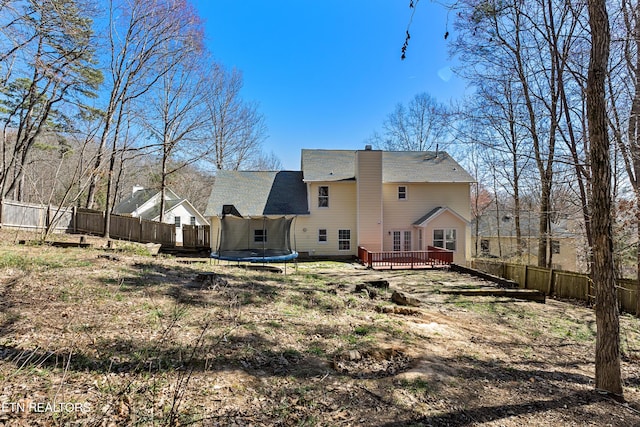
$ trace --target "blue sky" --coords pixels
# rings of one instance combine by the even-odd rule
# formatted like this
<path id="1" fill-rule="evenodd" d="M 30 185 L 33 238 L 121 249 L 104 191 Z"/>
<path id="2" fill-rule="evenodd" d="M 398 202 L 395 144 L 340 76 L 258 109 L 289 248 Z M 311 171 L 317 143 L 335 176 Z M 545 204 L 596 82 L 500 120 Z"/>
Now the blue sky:
<path id="1" fill-rule="evenodd" d="M 229 68 L 235 67 L 242 72 L 244 80 L 243 98 L 259 103 L 259 111 L 265 116 L 269 136 L 264 145 L 265 151 L 274 153 L 281 161 L 285 169 L 298 170 L 300 166 L 300 149 L 305 148 L 346 149 L 362 149 L 367 138 L 376 130 L 380 130 L 384 119 L 398 103 L 407 104 L 417 93 L 426 92 L 442 102 L 460 98 L 465 90 L 465 83 L 450 72 L 448 67 L 455 66 L 448 57 L 444 33 L 448 31 L 453 34 L 453 17 L 448 17 L 444 8 L 428 0 L 421 0 L 413 19 L 407 60 L 400 60 L 401 50 L 412 11 L 407 0 L 193 0 L 205 24 L 207 43 L 217 61 Z"/>

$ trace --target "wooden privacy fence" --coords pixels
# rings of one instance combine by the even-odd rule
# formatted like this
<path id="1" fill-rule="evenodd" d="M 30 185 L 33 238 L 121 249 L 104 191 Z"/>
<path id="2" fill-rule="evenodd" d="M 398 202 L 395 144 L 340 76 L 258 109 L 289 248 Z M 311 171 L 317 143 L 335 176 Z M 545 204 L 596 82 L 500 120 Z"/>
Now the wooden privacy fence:
<path id="1" fill-rule="evenodd" d="M 210 226 L 206 225 L 197 226 L 195 225 L 182 225 L 183 239 L 183 247 L 190 248 L 210 248 Z"/>
<path id="2" fill-rule="evenodd" d="M 594 304 L 595 292 L 589 275 L 578 273 L 533 266 L 505 263 L 482 260 L 472 260 L 472 267 L 476 269 L 519 283 L 520 288 L 540 290 L 547 295 L 584 301 L 590 304 Z M 637 296 L 639 289 L 638 282 L 626 279 L 617 279 L 616 284 L 618 300 L 620 309 L 625 312 L 638 315 L 636 305 Z"/>
<path id="3" fill-rule="evenodd" d="M 2 203 L 2 210 L 1 215 L 2 221 L 2 225 L 8 227 L 35 230 L 45 230 L 49 228 L 55 231 L 61 231 L 66 232 L 73 231 L 73 219 L 74 215 L 73 208 L 64 208 L 48 205 L 41 205 L 5 200 Z"/>
<path id="4" fill-rule="evenodd" d="M 159 243 L 168 246 L 175 246 L 176 236 L 175 225 L 162 223 L 144 219 L 137 217 L 133 217 L 111 214 L 110 219 L 109 237 L 145 243 Z M 98 234 L 104 234 L 104 212 L 78 208 L 76 212 L 76 217 L 75 232 Z"/>
<path id="5" fill-rule="evenodd" d="M 104 215 L 102 211 L 80 208 L 63 208 L 5 200 L 1 203 L 1 225 L 7 227 L 34 230 L 46 230 L 49 226 L 53 231 L 73 233 L 84 233 L 100 235 L 104 235 Z M 166 246 L 176 246 L 176 228 L 174 224 L 168 224 L 134 217 L 111 214 L 110 219 L 109 235 L 113 238 L 146 243 L 159 243 Z M 183 246 L 189 248 L 210 248 L 210 227 L 206 225 L 197 226 L 182 225 Z"/>

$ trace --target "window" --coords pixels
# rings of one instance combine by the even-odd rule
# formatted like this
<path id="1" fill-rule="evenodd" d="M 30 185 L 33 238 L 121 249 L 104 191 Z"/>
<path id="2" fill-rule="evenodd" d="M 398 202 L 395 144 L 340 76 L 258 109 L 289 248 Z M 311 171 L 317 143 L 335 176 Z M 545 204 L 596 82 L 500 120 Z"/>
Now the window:
<path id="1" fill-rule="evenodd" d="M 195 226 L 196 224 L 196 218 L 195 216 L 191 216 L 190 219 L 190 225 Z"/>
<path id="2" fill-rule="evenodd" d="M 254 242 L 257 243 L 263 243 L 267 242 L 267 230 L 265 229 L 258 229 L 254 230 Z"/>
<path id="3" fill-rule="evenodd" d="M 411 231 L 405 231 L 393 231 L 393 250 L 397 252 L 398 251 L 411 251 Z"/>
<path id="4" fill-rule="evenodd" d="M 175 223 L 176 228 L 180 228 L 181 226 L 181 218 L 180 216 L 176 216 L 174 217 Z"/>
<path id="5" fill-rule="evenodd" d="M 327 186 L 319 186 L 318 191 L 318 207 L 329 207 L 329 187 Z"/>
<path id="6" fill-rule="evenodd" d="M 551 243 L 551 248 L 552 254 L 560 254 L 560 242 L 557 240 L 552 240 Z"/>
<path id="7" fill-rule="evenodd" d="M 433 229 L 433 246 L 443 248 L 454 251 L 456 250 L 456 229 Z"/>
<path id="8" fill-rule="evenodd" d="M 407 187 L 405 186 L 399 186 L 398 189 L 398 199 L 401 200 L 406 200 L 407 198 Z"/>
<path id="9" fill-rule="evenodd" d="M 319 229 L 318 232 L 318 242 L 321 243 L 326 243 L 327 241 L 327 229 Z"/>
<path id="10" fill-rule="evenodd" d="M 490 243 L 488 239 L 481 239 L 480 244 L 481 249 L 481 253 L 484 255 L 486 255 L 490 254 Z"/>
<path id="11" fill-rule="evenodd" d="M 350 230 L 339 230 L 338 233 L 338 249 L 341 250 L 350 250 Z"/>

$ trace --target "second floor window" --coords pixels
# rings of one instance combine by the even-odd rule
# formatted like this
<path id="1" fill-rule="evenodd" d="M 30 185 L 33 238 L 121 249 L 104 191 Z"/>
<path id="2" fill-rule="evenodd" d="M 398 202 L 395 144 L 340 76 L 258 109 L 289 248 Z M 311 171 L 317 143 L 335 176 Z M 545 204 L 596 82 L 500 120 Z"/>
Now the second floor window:
<path id="1" fill-rule="evenodd" d="M 398 189 L 398 199 L 401 200 L 406 200 L 407 198 L 407 187 L 405 186 L 399 186 Z"/>
<path id="2" fill-rule="evenodd" d="M 329 187 L 327 186 L 319 186 L 318 189 L 318 207 L 329 207 Z"/>

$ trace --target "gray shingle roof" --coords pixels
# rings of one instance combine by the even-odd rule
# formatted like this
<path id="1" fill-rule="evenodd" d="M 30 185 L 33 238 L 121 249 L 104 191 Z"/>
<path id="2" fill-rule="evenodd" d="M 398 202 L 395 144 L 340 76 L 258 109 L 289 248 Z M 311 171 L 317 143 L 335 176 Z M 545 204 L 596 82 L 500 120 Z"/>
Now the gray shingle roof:
<path id="1" fill-rule="evenodd" d="M 475 179 L 464 170 L 448 153 L 440 151 L 436 153 L 432 151 L 419 152 L 405 151 L 394 151 L 388 152 L 382 151 L 383 169 L 383 182 L 475 182 Z M 333 181 L 354 180 L 356 173 L 356 151 L 350 150 L 302 150 L 302 168 L 305 181 Z"/>
<path id="2" fill-rule="evenodd" d="M 414 225 L 420 225 L 429 219 L 442 209 L 442 207 L 438 206 L 430 211 L 422 217 L 417 220 L 412 224 Z"/>
<path id="3" fill-rule="evenodd" d="M 356 152 L 353 150 L 312 150 L 302 149 L 302 169 L 305 181 L 332 181 L 355 180 L 355 158 Z"/>
<path id="4" fill-rule="evenodd" d="M 448 153 L 440 151 L 436 153 L 432 151 L 421 152 L 399 151 L 397 152 L 383 152 L 383 182 L 448 182 L 450 183 L 475 182 L 475 179 L 454 160 Z"/>
<path id="5" fill-rule="evenodd" d="M 135 192 L 133 195 L 119 203 L 119 204 L 115 206 L 113 212 L 116 214 L 130 214 L 145 203 L 152 197 L 158 193 L 158 190 L 148 189 L 143 189 Z"/>
<path id="6" fill-rule="evenodd" d="M 152 220 L 160 216 L 160 202 L 158 201 L 152 208 L 147 210 L 143 212 L 140 216 L 144 219 Z M 177 206 L 183 203 L 187 199 L 172 199 L 170 200 L 165 200 L 165 213 L 169 212 Z"/>
<path id="7" fill-rule="evenodd" d="M 265 172 L 229 171 L 218 171 L 205 213 L 207 217 L 221 215 L 223 205 L 234 205 L 242 216 L 287 215 L 300 215 L 309 213 L 307 200 L 306 185 L 302 179 L 302 172 L 294 171 Z"/>

